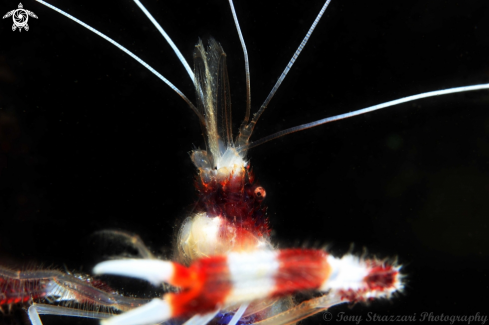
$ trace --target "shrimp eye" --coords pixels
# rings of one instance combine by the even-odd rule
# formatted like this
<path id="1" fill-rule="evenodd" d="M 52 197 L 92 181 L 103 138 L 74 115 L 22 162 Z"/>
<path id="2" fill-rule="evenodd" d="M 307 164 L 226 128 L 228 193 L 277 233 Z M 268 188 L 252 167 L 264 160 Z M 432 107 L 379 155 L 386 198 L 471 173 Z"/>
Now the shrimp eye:
<path id="1" fill-rule="evenodd" d="M 259 200 L 263 200 L 265 198 L 266 194 L 266 192 L 263 187 L 259 186 L 261 187 L 257 187 L 254 191 L 255 198 Z"/>

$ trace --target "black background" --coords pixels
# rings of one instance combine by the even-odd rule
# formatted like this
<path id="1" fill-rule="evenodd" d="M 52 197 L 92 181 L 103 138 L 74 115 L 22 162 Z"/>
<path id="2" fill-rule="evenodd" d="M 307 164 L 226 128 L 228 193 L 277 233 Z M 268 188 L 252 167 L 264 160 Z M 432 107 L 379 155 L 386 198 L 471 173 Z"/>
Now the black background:
<path id="1" fill-rule="evenodd" d="M 59 14 L 33 1 L 24 1 L 24 8 L 33 11 L 40 19 L 29 18 L 30 31 L 11 32 L 11 19 L 0 20 L 0 256 L 3 264 L 25 268 L 53 267 L 89 273 L 93 264 L 112 252 L 112 248 L 93 240 L 92 233 L 104 229 L 119 229 L 139 234 L 157 255 L 170 256 L 174 230 L 195 201 L 193 182 L 195 171 L 187 154 L 194 146 L 204 146 L 196 117 L 178 96 L 139 64 L 107 42 Z M 489 92 L 483 91 L 422 100 L 324 126 L 282 138 L 251 150 L 249 156 L 258 180 L 266 189 L 274 242 L 280 247 L 327 245 L 337 254 L 345 253 L 353 242 L 357 255 L 364 248 L 380 257 L 399 257 L 407 282 L 404 294 L 390 301 L 373 302 L 370 306 L 336 307 L 331 311 L 335 320 L 339 312 L 366 317 L 369 311 L 382 315 L 415 315 L 419 321 L 422 312 L 450 315 L 487 314 L 489 238 Z M 285 128 L 425 91 L 489 82 L 489 4 L 485 1 L 333 1 L 310 40 L 256 128 L 254 140 Z M 323 5 L 322 1 L 237 1 L 236 8 L 250 56 L 253 111 L 260 106 Z M 144 2 L 190 62 L 197 38 L 215 37 L 227 52 L 236 127 L 243 115 L 245 92 L 242 52 L 227 1 Z M 50 2 L 122 43 L 173 82 L 190 98 L 194 97 L 191 80 L 164 40 L 132 1 L 90 1 Z M 91 324 L 95 321 L 43 316 L 44 324 Z M 18 7 L 17 1 L 1 0 L 1 14 Z M 320 315 L 307 322 L 325 324 Z M 138 295 L 150 295 L 145 287 Z M 16 321 L 6 316 L 1 322 Z"/>

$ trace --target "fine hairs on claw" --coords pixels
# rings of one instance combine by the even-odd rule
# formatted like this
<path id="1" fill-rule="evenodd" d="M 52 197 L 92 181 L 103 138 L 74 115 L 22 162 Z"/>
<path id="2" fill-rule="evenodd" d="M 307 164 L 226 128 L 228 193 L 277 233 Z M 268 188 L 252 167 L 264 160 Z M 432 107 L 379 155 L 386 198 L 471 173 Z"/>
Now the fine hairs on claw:
<path id="1" fill-rule="evenodd" d="M 204 149 L 198 117 L 165 85 L 126 55 L 88 31 L 38 3 L 22 4 L 39 17 L 29 22 L 29 32 L 11 32 L 11 20 L 2 20 L 0 60 L 0 213 L 2 217 L 0 243 L 0 266 L 22 264 L 67 266 L 72 273 L 91 274 L 93 266 L 111 253 L 85 240 L 97 230 L 116 229 L 139 235 L 152 254 L 175 261 L 171 249 L 187 216 L 199 211 L 194 184 L 196 171 L 187 154 L 194 147 Z M 335 319 L 341 314 L 362 316 L 365 321 L 370 312 L 379 315 L 428 315 L 473 315 L 484 310 L 481 300 L 461 298 L 480 296 L 472 291 L 484 286 L 485 261 L 489 251 L 484 229 L 487 224 L 487 91 L 477 91 L 420 100 L 293 134 L 250 149 L 246 159 L 267 195 L 261 206 L 268 206 L 273 249 L 299 248 L 304 241 L 330 243 L 335 257 L 344 256 L 350 243 L 368 249 L 368 253 L 382 258 L 398 256 L 408 280 L 400 298 L 363 305 L 333 307 L 330 311 Z M 309 41 L 261 117 L 251 137 L 252 142 L 294 126 L 424 92 L 487 83 L 487 45 L 489 33 L 486 3 L 442 4 L 419 2 L 337 2 L 333 0 Z M 234 3 L 250 58 L 252 113 L 257 112 L 324 3 L 291 2 L 265 4 L 247 1 Z M 227 2 L 165 4 L 145 0 L 144 5 L 163 26 L 192 67 L 192 55 L 199 36 L 205 46 L 212 35 L 226 51 L 232 101 L 234 136 L 244 117 L 246 92 L 242 50 Z M 166 42 L 132 1 L 103 3 L 86 1 L 82 3 L 52 3 L 123 44 L 167 77 L 195 104 L 193 83 Z M 138 281 L 127 278 L 103 276 L 118 293 L 151 299 L 155 293 L 148 284 L 138 291 L 127 289 Z M 40 315 L 44 324 L 77 322 L 74 318 Z M 465 275 L 467 286 L 447 285 Z M 17 2 L 5 6 L 4 13 L 18 7 Z M 242 304 L 232 310 L 236 314 Z"/>

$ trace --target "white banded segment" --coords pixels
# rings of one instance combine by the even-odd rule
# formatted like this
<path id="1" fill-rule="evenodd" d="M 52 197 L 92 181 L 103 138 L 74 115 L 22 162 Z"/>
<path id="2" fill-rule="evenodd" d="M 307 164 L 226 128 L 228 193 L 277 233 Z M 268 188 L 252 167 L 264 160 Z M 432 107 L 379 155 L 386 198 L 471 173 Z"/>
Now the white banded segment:
<path id="1" fill-rule="evenodd" d="M 232 288 L 227 301 L 228 303 L 252 301 L 258 299 L 270 296 L 276 289 L 276 275 L 279 271 L 280 265 L 278 258 L 277 253 L 273 251 L 258 251 L 250 253 L 232 253 L 228 254 L 227 260 Z"/>
<path id="2" fill-rule="evenodd" d="M 327 259 L 332 271 L 330 277 L 321 285 L 320 291 L 337 290 L 346 290 L 350 289 L 354 290 L 358 290 L 364 287 L 365 285 L 363 281 L 369 272 L 365 264 L 360 261 L 360 259 L 352 255 L 346 255 L 341 258 L 337 258 L 330 255 Z"/>
<path id="3" fill-rule="evenodd" d="M 145 280 L 155 285 L 165 282 L 170 283 L 174 274 L 174 263 L 167 261 L 152 259 L 125 259 L 123 260 L 115 260 L 102 262 L 96 265 L 93 270 L 93 274 L 109 274 L 122 276 L 133 277 Z"/>

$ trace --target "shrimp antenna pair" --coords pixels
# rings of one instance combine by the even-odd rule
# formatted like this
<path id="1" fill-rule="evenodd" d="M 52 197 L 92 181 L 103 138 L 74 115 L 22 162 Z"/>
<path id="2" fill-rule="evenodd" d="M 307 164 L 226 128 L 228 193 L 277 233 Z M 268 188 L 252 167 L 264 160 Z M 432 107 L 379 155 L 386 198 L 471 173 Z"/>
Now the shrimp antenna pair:
<path id="1" fill-rule="evenodd" d="M 238 146 L 237 151 L 242 152 L 267 142 L 289 134 L 315 127 L 320 125 L 368 113 L 377 110 L 420 99 L 437 96 L 470 91 L 489 89 L 489 83 L 431 91 L 394 100 L 350 112 L 329 117 L 290 128 L 280 131 L 253 142 L 248 141 L 258 120 L 261 116 L 275 94 L 288 73 L 302 51 L 331 1 L 327 0 L 324 4 L 304 38 L 270 92 L 264 102 L 250 120 L 251 104 L 251 87 L 248 54 L 237 16 L 234 6 L 233 1 L 229 0 L 230 6 L 243 51 L 245 65 L 246 83 L 246 108 L 245 117 L 240 128 L 240 133 L 236 142 Z M 206 124 L 205 117 L 189 99 L 174 85 L 167 79 L 153 68 L 133 53 L 109 37 L 72 16 L 65 12 L 41 0 L 36 1 L 58 12 L 93 32 L 114 45 L 137 61 L 165 83 L 182 98 L 197 115 L 202 126 Z M 168 35 L 160 25 L 143 5 L 139 0 L 133 0 L 158 30 L 170 45 L 187 72 L 193 83 L 195 84 L 195 78 L 192 70 L 182 54 Z"/>

